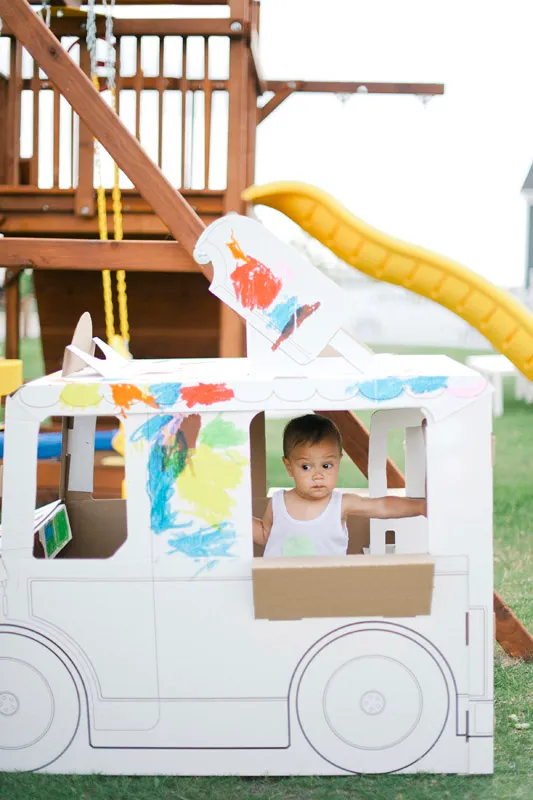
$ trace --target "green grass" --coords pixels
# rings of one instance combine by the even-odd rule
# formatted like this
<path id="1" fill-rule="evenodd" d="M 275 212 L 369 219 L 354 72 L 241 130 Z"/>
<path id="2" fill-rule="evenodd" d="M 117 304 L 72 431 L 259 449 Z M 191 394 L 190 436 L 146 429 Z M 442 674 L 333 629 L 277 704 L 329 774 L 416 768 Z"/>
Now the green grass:
<path id="1" fill-rule="evenodd" d="M 533 665 L 509 659 L 496 644 L 495 653 L 495 693 L 496 703 L 495 774 L 491 776 L 441 776 L 437 775 L 337 777 L 333 778 L 207 778 L 71 776 L 51 776 L 35 774 L 0 774 L 0 799 L 5 800 L 205 800 L 333 800 L 344 798 L 352 800 L 422 800 L 448 798 L 455 800 L 528 800 L 533 797 Z M 495 586 L 527 626 L 533 630 L 533 566 L 532 543 L 533 511 L 533 408 L 516 402 L 508 385 L 505 400 L 505 415 L 495 421 L 496 449 L 494 514 L 495 530 Z M 283 485 L 285 481 L 280 455 L 282 420 L 272 420 L 268 426 L 268 477 L 271 485 Z M 342 469 L 341 485 L 364 485 L 356 469 L 345 462 Z M 531 723 L 531 729 L 519 731 L 508 718 L 515 713 L 520 721 Z M 400 441 L 391 441 L 391 454 L 399 460 Z"/>

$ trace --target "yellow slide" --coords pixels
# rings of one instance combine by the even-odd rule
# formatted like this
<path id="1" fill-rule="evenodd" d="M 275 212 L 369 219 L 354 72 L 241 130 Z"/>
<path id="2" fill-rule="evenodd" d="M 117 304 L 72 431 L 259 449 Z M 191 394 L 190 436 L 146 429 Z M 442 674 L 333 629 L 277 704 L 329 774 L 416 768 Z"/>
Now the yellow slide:
<path id="1" fill-rule="evenodd" d="M 398 285 L 430 299 L 451 310 L 479 331 L 529 379 L 533 381 L 533 316 L 512 296 L 456 262 L 414 245 L 410 245 L 381 232 L 356 217 L 323 190 L 300 182 L 276 182 L 260 186 L 252 186 L 243 192 L 243 198 L 250 203 L 269 206 L 282 212 L 348 264 L 374 278 Z"/>

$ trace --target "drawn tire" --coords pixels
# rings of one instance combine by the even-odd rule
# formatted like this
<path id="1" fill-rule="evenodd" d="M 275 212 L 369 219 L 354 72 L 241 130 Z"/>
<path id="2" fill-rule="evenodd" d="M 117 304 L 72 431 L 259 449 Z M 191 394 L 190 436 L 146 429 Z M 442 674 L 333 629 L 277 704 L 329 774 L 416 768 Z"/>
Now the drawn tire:
<path id="1" fill-rule="evenodd" d="M 444 672 L 434 649 L 408 635 L 390 630 L 366 627 L 348 632 L 324 644 L 314 655 L 301 673 L 296 693 L 296 710 L 302 732 L 313 749 L 329 763 L 352 773 L 385 773 L 403 769 L 419 760 L 430 751 L 443 733 L 450 711 L 450 693 Z"/>
<path id="2" fill-rule="evenodd" d="M 0 632 L 0 770 L 30 771 L 40 769 L 57 760 L 69 747 L 77 731 L 80 720 L 80 699 L 78 689 L 67 666 L 51 648 L 23 634 Z"/>

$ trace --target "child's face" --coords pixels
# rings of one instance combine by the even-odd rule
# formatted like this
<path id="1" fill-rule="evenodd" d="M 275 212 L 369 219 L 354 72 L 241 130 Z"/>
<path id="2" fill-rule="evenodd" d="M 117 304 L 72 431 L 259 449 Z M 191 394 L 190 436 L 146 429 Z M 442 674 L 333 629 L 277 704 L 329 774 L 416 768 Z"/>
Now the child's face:
<path id="1" fill-rule="evenodd" d="M 297 493 L 303 498 L 313 500 L 321 499 L 331 494 L 337 483 L 341 457 L 341 453 L 336 442 L 331 440 L 325 440 L 314 445 L 304 444 L 294 447 L 288 457 L 283 460 L 288 473 L 294 481 Z"/>

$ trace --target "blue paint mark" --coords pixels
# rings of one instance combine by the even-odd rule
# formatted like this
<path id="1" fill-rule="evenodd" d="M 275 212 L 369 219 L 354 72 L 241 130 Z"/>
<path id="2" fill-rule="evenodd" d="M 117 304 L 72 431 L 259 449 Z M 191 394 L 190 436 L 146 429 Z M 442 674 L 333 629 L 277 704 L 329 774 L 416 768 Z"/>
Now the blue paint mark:
<path id="1" fill-rule="evenodd" d="M 162 415 L 152 417 L 135 431 L 131 438 L 134 442 L 142 440 L 152 443 L 148 461 L 148 472 L 147 489 L 151 504 L 150 521 L 152 530 L 156 534 L 185 527 L 191 527 L 192 523 L 177 525 L 177 512 L 171 512 L 171 500 L 175 493 L 175 482 L 186 466 L 188 455 L 188 444 L 184 434 L 178 427 L 184 417 L 177 415 Z"/>
<path id="2" fill-rule="evenodd" d="M 275 305 L 273 309 L 267 312 L 267 316 L 269 319 L 269 326 L 280 332 L 282 332 L 293 319 L 297 313 L 298 307 L 298 298 L 293 296 L 282 300 L 282 301 Z"/>
<path id="3" fill-rule="evenodd" d="M 355 383 L 350 386 L 345 390 L 345 394 L 351 396 L 353 396 L 357 394 L 360 388 L 358 383 Z"/>
<path id="4" fill-rule="evenodd" d="M 448 378 L 444 376 L 436 376 L 432 377 L 424 376 L 419 376 L 408 380 L 406 383 L 413 393 L 418 394 L 424 394 L 447 388 L 448 382 Z"/>
<path id="5" fill-rule="evenodd" d="M 173 406 L 179 398 L 182 384 L 180 383 L 162 383 L 149 386 L 149 392 L 154 398 L 157 404 L 161 408 L 169 408 Z"/>
<path id="6" fill-rule="evenodd" d="M 378 379 L 373 381 L 369 381 L 361 384 L 359 390 L 362 395 L 368 399 L 376 401 L 385 401 L 394 399 L 402 394 L 405 386 L 405 382 L 396 378 L 387 378 L 385 379 Z"/>
<path id="7" fill-rule="evenodd" d="M 361 384 L 355 383 L 347 387 L 345 394 L 348 396 L 354 396 L 359 392 L 365 397 L 370 400 L 381 402 L 394 399 L 398 397 L 408 388 L 415 394 L 423 395 L 447 388 L 449 379 L 445 376 L 417 376 L 412 378 L 407 379 L 391 378 L 377 379 L 373 381 L 368 381 Z"/>
<path id="8" fill-rule="evenodd" d="M 171 553 L 181 553 L 195 559 L 207 557 L 211 558 L 223 556 L 231 556 L 230 549 L 236 541 L 236 532 L 232 523 L 224 522 L 220 525 L 205 527 L 193 532 L 185 533 L 169 539 L 169 544 L 171 548 Z"/>
<path id="9" fill-rule="evenodd" d="M 152 417 L 132 434 L 131 439 L 132 442 L 145 441 L 151 441 L 156 438 L 163 428 L 175 418 L 171 415 L 163 415 Z"/>

